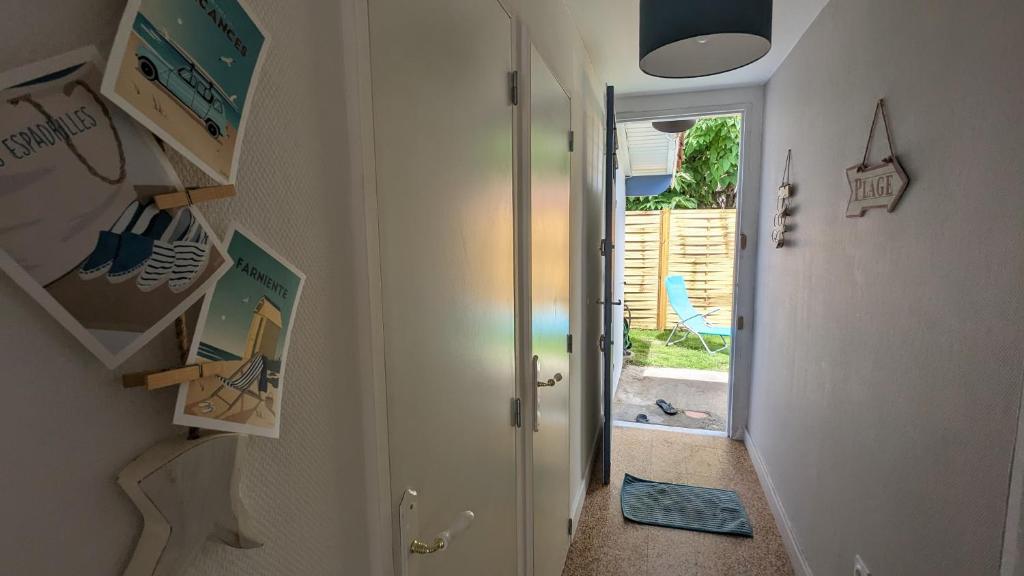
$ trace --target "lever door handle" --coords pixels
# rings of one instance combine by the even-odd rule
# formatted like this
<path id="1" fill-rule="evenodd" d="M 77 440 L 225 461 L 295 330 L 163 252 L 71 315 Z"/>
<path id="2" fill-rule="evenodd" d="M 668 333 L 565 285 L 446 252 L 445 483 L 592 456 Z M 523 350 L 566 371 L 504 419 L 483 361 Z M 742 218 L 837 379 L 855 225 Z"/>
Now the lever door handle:
<path id="1" fill-rule="evenodd" d="M 419 554 L 423 555 L 441 552 L 448 548 L 455 537 L 468 529 L 475 518 L 475 514 L 471 511 L 467 510 L 459 514 L 450 527 L 437 534 L 432 542 L 428 543 L 415 539 L 411 542 L 409 551 L 414 554 Z"/>
<path id="2" fill-rule="evenodd" d="M 610 302 L 611 305 L 616 306 L 621 306 L 624 302 L 620 299 Z M 605 304 L 605 301 L 601 299 L 596 300 L 596 304 L 602 305 Z"/>
<path id="3" fill-rule="evenodd" d="M 562 381 L 563 377 L 560 373 L 556 373 L 553 378 L 549 379 L 545 382 L 537 381 L 537 387 L 554 387 L 557 383 Z"/>

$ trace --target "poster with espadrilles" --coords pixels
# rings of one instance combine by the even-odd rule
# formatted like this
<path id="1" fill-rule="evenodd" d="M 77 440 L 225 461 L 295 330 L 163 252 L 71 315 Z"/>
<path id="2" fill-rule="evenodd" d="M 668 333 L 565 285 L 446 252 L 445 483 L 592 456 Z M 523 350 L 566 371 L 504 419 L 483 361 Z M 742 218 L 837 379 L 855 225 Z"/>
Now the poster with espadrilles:
<path id="1" fill-rule="evenodd" d="M 156 139 L 101 96 L 99 91 L 104 65 L 95 49 L 85 48 L 0 75 L 0 268 L 111 369 L 121 364 L 202 297 L 232 265 L 224 248 L 197 209 L 160 210 L 152 200 L 155 194 L 183 189 Z"/>

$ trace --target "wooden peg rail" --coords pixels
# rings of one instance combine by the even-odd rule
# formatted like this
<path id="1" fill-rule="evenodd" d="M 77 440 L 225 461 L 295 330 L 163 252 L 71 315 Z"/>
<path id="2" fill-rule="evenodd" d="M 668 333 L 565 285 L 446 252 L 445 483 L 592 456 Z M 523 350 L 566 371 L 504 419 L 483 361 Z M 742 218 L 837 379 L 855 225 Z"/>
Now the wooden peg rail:
<path id="1" fill-rule="evenodd" d="M 195 188 L 191 188 L 181 191 L 157 194 L 153 197 L 157 207 L 162 210 L 187 206 L 235 196 L 236 192 L 234 185 L 229 185 Z M 135 189 L 140 192 L 146 192 L 146 187 L 139 186 Z"/>

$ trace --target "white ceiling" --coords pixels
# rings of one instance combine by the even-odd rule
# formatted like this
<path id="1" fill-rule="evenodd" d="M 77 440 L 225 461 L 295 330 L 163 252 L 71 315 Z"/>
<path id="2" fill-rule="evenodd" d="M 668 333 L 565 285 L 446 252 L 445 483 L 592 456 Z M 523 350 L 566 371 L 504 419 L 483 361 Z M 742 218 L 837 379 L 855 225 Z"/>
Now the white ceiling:
<path id="1" fill-rule="evenodd" d="M 829 0 L 774 0 L 772 49 L 764 58 L 744 68 L 710 77 L 690 79 L 665 79 L 648 76 L 639 70 L 639 43 L 638 22 L 639 0 L 565 0 L 576 22 L 595 69 L 606 82 L 615 87 L 617 95 L 649 93 L 695 91 L 764 83 L 768 80 Z"/>

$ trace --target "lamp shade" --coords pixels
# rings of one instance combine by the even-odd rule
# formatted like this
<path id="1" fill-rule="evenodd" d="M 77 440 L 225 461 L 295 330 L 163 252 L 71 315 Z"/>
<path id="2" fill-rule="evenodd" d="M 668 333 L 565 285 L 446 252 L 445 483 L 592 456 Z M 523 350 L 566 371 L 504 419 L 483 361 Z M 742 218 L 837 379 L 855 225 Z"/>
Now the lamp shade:
<path id="1" fill-rule="evenodd" d="M 767 54 L 771 47 L 772 15 L 773 0 L 640 0 L 640 69 L 649 75 L 668 78 L 690 78 L 713 75 L 740 68 L 758 60 Z"/>
<path id="2" fill-rule="evenodd" d="M 658 121 L 652 122 L 652 127 L 656 130 L 663 133 L 676 134 L 685 132 L 692 128 L 696 124 L 696 120 L 691 120 L 686 119 L 682 120 Z"/>

